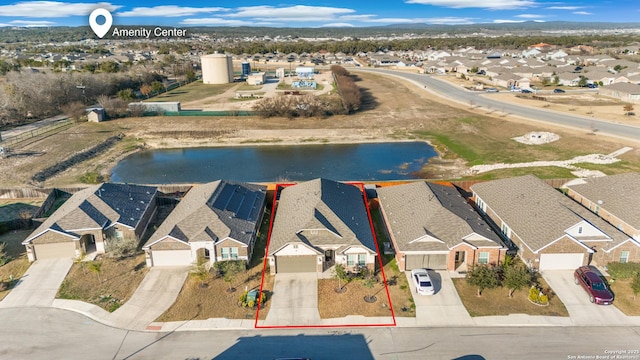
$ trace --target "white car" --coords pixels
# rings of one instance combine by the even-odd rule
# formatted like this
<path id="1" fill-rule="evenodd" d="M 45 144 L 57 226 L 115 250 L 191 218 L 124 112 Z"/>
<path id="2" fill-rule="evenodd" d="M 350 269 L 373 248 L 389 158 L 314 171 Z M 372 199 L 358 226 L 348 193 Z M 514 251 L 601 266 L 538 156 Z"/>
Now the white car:
<path id="1" fill-rule="evenodd" d="M 426 269 L 412 269 L 411 272 L 411 276 L 415 285 L 417 293 L 423 295 L 433 295 L 435 292 L 433 284 L 428 273 Z"/>

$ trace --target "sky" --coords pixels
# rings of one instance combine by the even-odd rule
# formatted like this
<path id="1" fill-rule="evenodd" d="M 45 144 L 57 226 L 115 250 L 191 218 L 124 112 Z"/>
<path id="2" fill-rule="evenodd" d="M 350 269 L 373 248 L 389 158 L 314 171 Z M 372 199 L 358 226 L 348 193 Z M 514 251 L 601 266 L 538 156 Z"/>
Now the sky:
<path id="1" fill-rule="evenodd" d="M 328 0 L 307 1 L 282 0 L 286 2 L 242 0 L 229 1 L 193 0 L 188 1 L 166 0 L 116 0 L 101 2 L 88 2 L 80 0 L 54 1 L 22 1 L 0 0 L 0 26 L 34 27 L 39 26 L 87 26 L 89 15 L 95 8 L 104 8 L 112 13 L 113 25 L 151 25 L 176 27 L 203 26 L 251 26 L 316 28 L 321 27 L 360 27 L 418 23 L 430 24 L 514 23 L 528 21 L 625 22 L 640 22 L 640 0 L 572 0 L 562 1 L 540 0 L 357 0 L 344 1 Z"/>

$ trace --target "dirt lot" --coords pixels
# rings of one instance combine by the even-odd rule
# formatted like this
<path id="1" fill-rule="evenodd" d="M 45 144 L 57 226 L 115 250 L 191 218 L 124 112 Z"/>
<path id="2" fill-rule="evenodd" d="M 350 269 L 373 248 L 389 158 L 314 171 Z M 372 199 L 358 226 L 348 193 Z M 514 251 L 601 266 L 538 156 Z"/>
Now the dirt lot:
<path id="1" fill-rule="evenodd" d="M 78 263 L 74 263 L 58 291 L 57 298 L 72 299 L 88 302 L 99 306 L 108 311 L 113 312 L 128 300 L 133 294 L 149 270 L 145 264 L 145 255 L 141 254 L 120 260 L 103 256 L 98 257 L 95 261 Z M 92 271 L 91 266 L 95 262 L 101 264 L 99 271 Z"/>
<path id="2" fill-rule="evenodd" d="M 442 158 L 434 161 L 435 165 L 424 169 L 422 176 L 429 178 L 459 178 L 469 165 L 499 162 L 518 162 L 538 160 L 558 160 L 591 153 L 610 153 L 625 145 L 619 140 L 551 126 L 530 123 L 472 111 L 468 107 L 450 102 L 397 79 L 369 73 L 358 74 L 363 96 L 362 110 L 355 115 L 316 119 L 292 119 L 245 117 L 230 118 L 216 117 L 155 117 L 122 119 L 96 124 L 85 123 L 16 149 L 16 155 L 0 161 L 0 183 L 4 186 L 41 186 L 45 187 L 78 184 L 81 175 L 91 172 L 98 172 L 108 177 L 111 168 L 124 156 L 142 147 L 161 148 L 199 146 L 223 146 L 245 144 L 279 144 L 378 141 L 421 139 L 430 141 L 442 153 Z M 31 180 L 32 174 L 119 133 L 125 133 L 125 138 L 106 152 L 98 155 L 92 160 L 81 163 L 42 183 L 36 183 Z M 562 140 L 542 146 L 529 146 L 514 142 L 511 138 L 531 131 L 551 131 L 560 135 Z M 624 171 L 640 171 L 640 151 L 636 149 L 621 156 L 626 164 Z M 615 164 L 604 173 L 620 172 Z M 510 172 L 501 172 L 501 176 L 510 176 Z"/>

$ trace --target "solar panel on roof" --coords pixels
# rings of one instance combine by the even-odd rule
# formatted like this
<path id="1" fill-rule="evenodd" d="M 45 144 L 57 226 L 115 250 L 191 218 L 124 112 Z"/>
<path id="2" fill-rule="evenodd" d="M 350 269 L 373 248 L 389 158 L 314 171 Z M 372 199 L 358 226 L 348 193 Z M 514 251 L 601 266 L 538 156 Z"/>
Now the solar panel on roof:
<path id="1" fill-rule="evenodd" d="M 236 187 L 232 196 L 229 203 L 228 204 L 226 210 L 230 211 L 234 213 L 238 213 L 244 199 L 244 192 L 240 192 L 238 187 Z"/>
<path id="2" fill-rule="evenodd" d="M 236 215 L 239 218 L 246 220 L 253 220 L 249 218 L 254 204 L 258 194 L 254 192 L 249 192 L 245 197 Z"/>
<path id="3" fill-rule="evenodd" d="M 234 188 L 233 187 L 228 185 L 229 184 L 224 184 L 223 188 L 222 188 L 214 202 L 212 206 L 214 208 L 225 210 L 234 192 Z"/>

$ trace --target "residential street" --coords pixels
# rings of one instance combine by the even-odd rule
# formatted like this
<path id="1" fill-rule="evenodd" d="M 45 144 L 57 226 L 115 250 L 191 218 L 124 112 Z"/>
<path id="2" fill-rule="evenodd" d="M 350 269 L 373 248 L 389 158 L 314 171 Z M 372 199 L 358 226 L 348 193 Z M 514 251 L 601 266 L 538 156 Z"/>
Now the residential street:
<path id="1" fill-rule="evenodd" d="M 640 327 L 529 327 L 379 328 L 264 330 L 238 330 L 159 333 L 127 331 L 104 326 L 75 313 L 57 309 L 25 308 L 24 309 L 0 309 L 0 336 L 3 340 L 0 350 L 0 358 L 95 359 L 268 359 L 296 356 L 303 356 L 315 359 L 479 359 L 566 359 L 570 356 L 589 355 L 606 355 L 608 351 L 638 350 L 640 342 Z"/>
<path id="2" fill-rule="evenodd" d="M 357 68 L 356 71 L 369 71 L 392 75 L 409 80 L 439 95 L 468 106 L 470 104 L 477 106 L 494 109 L 513 115 L 542 122 L 588 131 L 594 128 L 600 132 L 637 141 L 640 137 L 640 127 L 626 125 L 593 118 L 566 114 L 523 106 L 495 100 L 490 97 L 484 97 L 485 92 L 471 92 L 449 83 L 440 80 L 435 76 L 380 69 L 369 69 Z"/>

